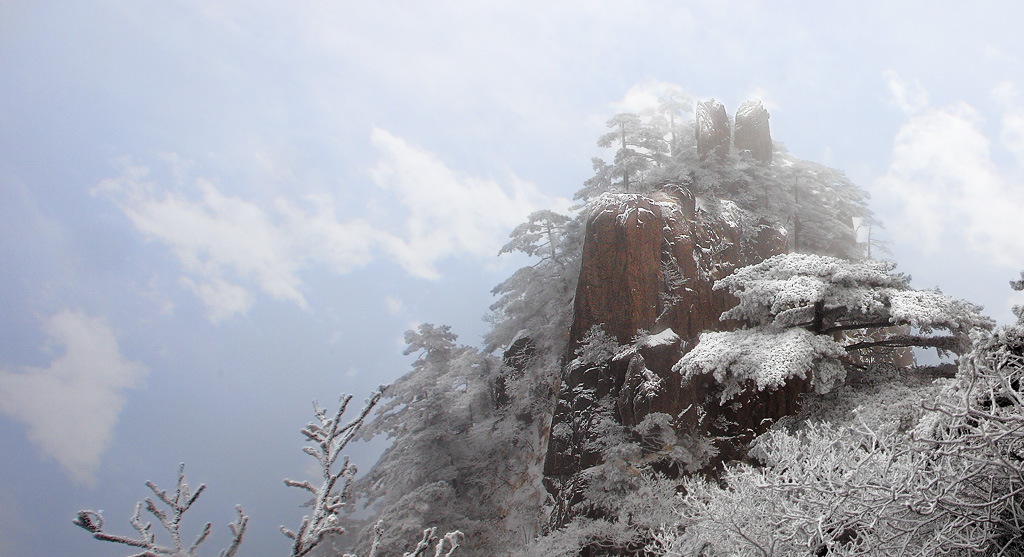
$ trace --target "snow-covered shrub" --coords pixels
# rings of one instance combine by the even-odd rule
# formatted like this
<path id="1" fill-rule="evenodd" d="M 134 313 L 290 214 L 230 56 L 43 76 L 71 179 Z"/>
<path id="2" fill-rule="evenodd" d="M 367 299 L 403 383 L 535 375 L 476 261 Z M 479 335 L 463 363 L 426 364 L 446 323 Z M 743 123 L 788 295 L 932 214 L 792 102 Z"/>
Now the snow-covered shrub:
<path id="1" fill-rule="evenodd" d="M 569 364 L 570 368 L 605 365 L 615 356 L 621 352 L 623 348 L 614 337 L 605 332 L 601 325 L 593 325 L 586 333 L 581 341 L 579 346 L 576 350 L 575 357 Z"/>
<path id="2" fill-rule="evenodd" d="M 792 434 L 779 427 L 760 437 L 750 453 L 761 460 L 761 466 L 728 466 L 719 484 L 693 477 L 685 479 L 676 522 L 657 533 L 651 545 L 669 555 L 902 555 L 977 554 L 1019 555 L 1024 547 L 1024 327 L 1018 325 L 987 334 L 976 334 L 974 348 L 961 357 L 959 375 L 919 412 L 920 421 L 907 427 L 883 419 L 894 408 L 883 395 L 860 413 L 872 418 L 844 426 L 810 421 Z"/>
<path id="3" fill-rule="evenodd" d="M 662 555 L 656 551 L 648 551 L 648 546 L 653 542 L 655 533 L 667 527 L 674 519 L 673 506 L 678 482 L 648 471 L 632 471 L 603 465 L 588 471 L 588 497 L 596 496 L 615 508 L 605 507 L 601 516 L 578 516 L 563 527 L 539 537 L 517 555 L 536 557 L 574 557 L 578 555 Z"/>
<path id="4" fill-rule="evenodd" d="M 1024 554 L 1024 324 L 1019 323 L 987 335 L 979 335 L 972 351 L 962 357 L 957 381 L 949 386 L 934 406 L 925 406 L 930 412 L 917 428 L 915 435 L 926 454 L 938 465 L 929 468 L 922 484 L 923 507 L 930 515 L 951 517 L 944 526 L 945 546 L 967 549 L 996 549 L 1002 554 Z"/>
<path id="5" fill-rule="evenodd" d="M 576 417 L 591 434 L 578 439 L 584 452 L 601 454 L 599 462 L 576 473 L 560 488 L 549 523 L 559 526 L 540 537 L 527 548 L 525 555 L 658 555 L 646 550 L 656 533 L 672 522 L 678 471 L 692 473 L 704 467 L 717 453 L 710 439 L 678 432 L 671 415 L 654 412 L 634 427 L 622 426 L 599 408 Z M 667 470 L 674 470 L 670 478 Z"/>

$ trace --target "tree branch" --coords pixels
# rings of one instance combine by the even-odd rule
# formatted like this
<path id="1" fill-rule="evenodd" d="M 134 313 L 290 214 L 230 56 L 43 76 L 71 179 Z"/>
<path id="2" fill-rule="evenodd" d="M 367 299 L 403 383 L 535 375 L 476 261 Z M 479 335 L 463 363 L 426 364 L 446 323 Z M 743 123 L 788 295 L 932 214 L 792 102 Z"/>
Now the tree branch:
<path id="1" fill-rule="evenodd" d="M 198 498 L 205 488 L 202 483 L 193 493 L 185 482 L 184 463 L 179 466 L 177 486 L 174 497 L 170 497 L 166 490 L 159 489 L 153 482 L 147 481 L 146 484 L 155 495 L 159 501 L 171 508 L 171 513 L 159 509 L 150 497 L 145 499 L 145 505 L 141 502 L 136 505 L 135 512 L 129 521 L 140 535 L 140 539 L 135 539 L 124 536 L 109 534 L 103 531 L 103 520 L 101 515 L 94 511 L 79 511 L 73 523 L 91 533 L 95 539 L 145 549 L 141 556 L 172 555 L 193 555 L 200 544 L 207 540 L 212 524 L 207 523 L 190 547 L 186 549 L 182 546 L 180 529 L 182 516 Z M 232 532 L 232 544 L 220 553 L 221 557 L 232 557 L 241 543 L 248 519 L 239 506 L 236 506 L 237 520 L 229 526 Z M 155 516 L 171 537 L 173 547 L 167 547 L 156 544 L 155 535 L 151 531 L 152 523 L 148 522 L 143 525 L 140 514 L 144 506 L 148 512 Z"/>
<path id="2" fill-rule="evenodd" d="M 820 333 L 824 334 L 828 334 L 839 331 L 863 329 L 874 329 L 903 325 L 907 324 L 902 322 L 876 321 L 878 322 L 856 323 L 837 325 L 823 329 Z"/>
<path id="3" fill-rule="evenodd" d="M 934 348 L 952 351 L 958 346 L 960 341 L 957 337 L 951 336 L 934 337 L 917 335 L 895 335 L 882 340 L 858 342 L 844 347 L 847 352 L 877 347 L 909 347 Z"/>

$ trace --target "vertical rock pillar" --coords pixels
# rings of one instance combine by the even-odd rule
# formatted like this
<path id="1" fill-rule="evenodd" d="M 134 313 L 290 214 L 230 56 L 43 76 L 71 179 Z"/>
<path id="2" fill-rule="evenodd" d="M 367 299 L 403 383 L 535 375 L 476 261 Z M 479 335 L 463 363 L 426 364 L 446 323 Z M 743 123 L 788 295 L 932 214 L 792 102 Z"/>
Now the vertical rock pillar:
<path id="1" fill-rule="evenodd" d="M 713 99 L 698 102 L 695 113 L 698 156 L 702 161 L 707 159 L 712 153 L 719 158 L 723 158 L 729 154 L 731 139 L 731 125 L 725 107 L 719 102 Z"/>
<path id="2" fill-rule="evenodd" d="M 738 151 L 748 151 L 754 159 L 766 166 L 772 162 L 773 147 L 769 123 L 770 115 L 759 100 L 749 100 L 740 105 L 735 116 L 735 128 L 734 145 Z"/>

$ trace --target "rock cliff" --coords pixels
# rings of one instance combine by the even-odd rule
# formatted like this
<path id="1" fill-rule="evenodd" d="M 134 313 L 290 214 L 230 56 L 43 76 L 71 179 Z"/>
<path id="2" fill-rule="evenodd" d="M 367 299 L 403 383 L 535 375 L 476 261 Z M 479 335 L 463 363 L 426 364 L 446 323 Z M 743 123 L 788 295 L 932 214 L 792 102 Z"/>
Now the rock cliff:
<path id="1" fill-rule="evenodd" d="M 713 466 L 722 461 L 740 456 L 737 446 L 721 439 L 764 430 L 773 419 L 796 412 L 800 393 L 808 389 L 808 381 L 794 381 L 775 392 L 756 392 L 726 407 L 720 406 L 712 377 L 684 384 L 671 368 L 704 330 L 720 330 L 734 325 L 720 321 L 720 314 L 737 303 L 729 294 L 711 289 L 715 281 L 740 268 L 786 251 L 786 239 L 784 231 L 743 211 L 725 200 L 706 207 L 682 185 L 665 185 L 652 194 L 606 194 L 599 199 L 587 223 L 569 343 L 568 363 L 563 372 L 544 471 L 548 489 L 557 496 L 569 479 L 601 461 L 601 455 L 588 447 L 601 418 L 623 426 L 634 426 L 654 411 L 669 415 L 677 433 L 718 439 L 718 458 L 694 464 L 696 468 Z M 598 361 L 572 360 L 597 326 L 616 343 L 615 354 Z"/>

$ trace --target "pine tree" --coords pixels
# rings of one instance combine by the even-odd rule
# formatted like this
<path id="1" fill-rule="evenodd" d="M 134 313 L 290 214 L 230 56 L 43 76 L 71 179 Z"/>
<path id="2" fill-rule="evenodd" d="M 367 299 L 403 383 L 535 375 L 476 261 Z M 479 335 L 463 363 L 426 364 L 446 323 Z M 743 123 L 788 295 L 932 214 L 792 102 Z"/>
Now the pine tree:
<path id="1" fill-rule="evenodd" d="M 893 273 L 894 263 L 869 260 L 856 262 L 823 256 L 795 253 L 778 255 L 763 262 L 740 269 L 715 283 L 715 290 L 727 290 L 739 299 L 739 305 L 721 315 L 723 320 L 732 319 L 748 325 L 736 331 L 702 333 L 698 344 L 672 368 L 687 377 L 711 373 L 722 387 L 723 402 L 747 388 L 776 389 L 792 377 L 813 377 L 817 392 L 827 392 L 845 377 L 844 363 L 854 363 L 847 354 L 879 347 L 930 347 L 942 352 L 963 353 L 969 346 L 972 332 L 992 329 L 993 322 L 980 314 L 980 307 L 935 291 L 911 289 L 908 276 Z M 845 332 L 887 329 L 894 326 L 910 326 L 917 333 L 896 333 L 853 339 L 844 336 Z M 948 334 L 931 334 L 943 330 Z"/>

